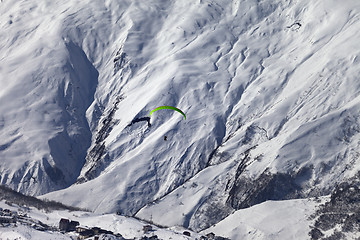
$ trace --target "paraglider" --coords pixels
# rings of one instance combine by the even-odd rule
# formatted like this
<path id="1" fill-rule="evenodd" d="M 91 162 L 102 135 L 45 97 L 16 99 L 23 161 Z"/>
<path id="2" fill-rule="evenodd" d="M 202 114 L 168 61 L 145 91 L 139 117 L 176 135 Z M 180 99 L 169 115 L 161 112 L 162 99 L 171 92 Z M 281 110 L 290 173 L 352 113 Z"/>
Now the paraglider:
<path id="1" fill-rule="evenodd" d="M 175 107 L 169 106 L 161 106 L 156 108 L 150 112 L 149 117 L 151 116 L 153 112 L 163 109 L 168 109 L 176 111 L 183 115 L 186 121 L 186 116 L 184 112 L 179 109 Z"/>

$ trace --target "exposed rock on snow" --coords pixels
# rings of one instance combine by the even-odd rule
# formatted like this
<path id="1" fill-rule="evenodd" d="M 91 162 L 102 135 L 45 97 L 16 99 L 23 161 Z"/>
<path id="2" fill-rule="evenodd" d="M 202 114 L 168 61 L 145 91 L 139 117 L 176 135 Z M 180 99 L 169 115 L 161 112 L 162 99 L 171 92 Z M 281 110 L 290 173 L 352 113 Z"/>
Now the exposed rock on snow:
<path id="1" fill-rule="evenodd" d="M 313 228 L 310 233 L 311 239 L 356 239 L 360 238 L 360 171 L 357 175 L 345 182 L 340 183 L 331 194 L 330 201 L 325 203 L 314 215 L 316 221 Z"/>

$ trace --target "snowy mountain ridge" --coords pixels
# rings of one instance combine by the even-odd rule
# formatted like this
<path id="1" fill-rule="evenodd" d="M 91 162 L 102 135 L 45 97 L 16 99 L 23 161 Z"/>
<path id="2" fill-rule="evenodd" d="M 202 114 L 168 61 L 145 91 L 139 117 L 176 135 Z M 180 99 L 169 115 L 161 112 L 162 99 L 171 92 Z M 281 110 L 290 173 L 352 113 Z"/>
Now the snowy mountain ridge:
<path id="1" fill-rule="evenodd" d="M 179 225 L 198 231 L 207 229 L 237 211 L 273 200 L 304 199 L 332 194 L 338 185 L 356 177 L 360 169 L 358 162 L 360 129 L 359 108 L 360 83 L 358 79 L 360 50 L 358 50 L 360 5 L 357 0 L 315 2 L 307 1 L 234 0 L 166 1 L 161 0 L 141 1 L 43 1 L 36 3 L 20 0 L 13 2 L 5 0 L 0 3 L 0 85 L 0 183 L 21 192 L 59 201 L 70 205 L 89 209 L 97 213 L 112 213 L 117 212 L 171 225 Z M 162 105 L 171 105 L 179 108 L 187 114 L 187 120 L 175 112 L 163 110 L 149 116 L 150 110 Z"/>

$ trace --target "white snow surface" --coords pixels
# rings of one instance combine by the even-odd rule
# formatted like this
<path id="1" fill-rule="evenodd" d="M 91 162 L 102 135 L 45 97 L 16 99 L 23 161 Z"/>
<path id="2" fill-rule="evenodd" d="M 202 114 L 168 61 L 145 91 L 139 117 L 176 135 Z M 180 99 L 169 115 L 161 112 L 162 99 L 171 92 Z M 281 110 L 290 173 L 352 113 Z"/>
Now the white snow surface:
<path id="1" fill-rule="evenodd" d="M 162 228 L 152 226 L 152 232 L 144 235 L 150 236 L 155 235 L 162 239 L 189 240 L 196 239 L 209 233 L 214 233 L 218 236 L 223 236 L 232 239 L 306 239 L 310 230 L 309 226 L 313 221 L 310 216 L 313 214 L 317 206 L 325 201 L 326 197 L 318 201 L 304 199 L 300 199 L 281 201 L 269 201 L 246 209 L 238 210 L 220 222 L 206 230 L 198 233 L 180 227 Z M 133 218 L 121 216 L 113 214 L 95 214 L 90 212 L 61 210 L 51 211 L 38 210 L 38 209 L 31 207 L 18 206 L 14 204 L 10 206 L 3 201 L 0 201 L 0 208 L 4 209 L 8 209 L 19 214 L 25 214 L 33 220 L 41 222 L 51 227 L 58 227 L 60 219 L 63 218 L 79 222 L 82 227 L 87 228 L 98 227 L 116 233 L 120 233 L 125 239 L 139 239 L 144 236 L 143 227 L 149 224 Z M 73 239 L 77 237 L 76 233 L 72 232 L 64 233 L 50 230 L 46 231 L 40 231 L 30 226 L 18 223 L 17 225 L 0 226 L 0 239 L 7 239 L 11 240 L 16 239 L 52 239 L 56 240 L 65 239 Z M 182 235 L 185 230 L 189 232 L 191 236 Z M 162 214 L 166 215 L 166 209 L 158 211 Z M 167 222 L 168 225 L 173 223 Z"/>
<path id="2" fill-rule="evenodd" d="M 314 210 L 319 203 L 312 200 L 304 199 L 295 199 L 297 200 L 275 201 L 268 201 L 246 209 L 239 210 L 229 216 L 217 224 L 204 231 L 204 233 L 213 232 L 216 234 L 233 239 L 269 239 L 309 239 L 308 234 L 311 230 L 309 226 L 313 221 L 310 216 L 314 213 Z"/>
<path id="3" fill-rule="evenodd" d="M 50 1 L 2 0 L 0 7 L 0 182 L 24 193 L 38 195 L 101 213 L 112 213 L 117 211 L 163 222 L 163 218 L 153 216 L 154 209 L 169 209 L 165 216 L 170 225 L 177 224 L 201 230 L 203 222 L 211 221 L 204 216 L 204 206 L 209 204 L 208 199 L 226 208 L 227 191 L 225 186 L 233 181 L 241 157 L 250 148 L 249 159 L 242 177 L 254 180 L 267 169 L 273 173 L 296 173 L 305 168 L 311 169 L 310 174 L 298 181 L 305 195 L 327 195 L 337 183 L 353 176 L 360 168 L 359 160 L 360 126 L 360 83 L 358 79 L 360 56 L 358 41 L 360 37 L 360 2 L 356 0 L 293 1 L 269 0 L 148 0 L 91 0 Z M 151 116 L 151 128 L 144 120 L 131 124 L 133 120 L 148 117 L 150 110 L 162 105 L 176 106 L 187 114 L 186 120 L 177 112 L 164 110 L 156 112 Z M 98 159 L 93 157 L 90 150 L 102 145 L 105 149 Z M 86 172 L 94 171 L 93 179 L 75 184 L 77 179 L 87 178 Z M 104 129 L 105 121 L 113 110 L 110 127 Z M 274 204 L 280 211 L 282 206 Z"/>

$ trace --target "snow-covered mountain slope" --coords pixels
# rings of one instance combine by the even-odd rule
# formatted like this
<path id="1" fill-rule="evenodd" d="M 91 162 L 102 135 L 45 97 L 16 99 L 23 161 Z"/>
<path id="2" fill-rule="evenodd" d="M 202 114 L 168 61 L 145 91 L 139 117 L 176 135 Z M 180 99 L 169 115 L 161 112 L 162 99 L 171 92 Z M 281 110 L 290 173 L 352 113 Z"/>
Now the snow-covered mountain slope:
<path id="1" fill-rule="evenodd" d="M 268 201 L 249 208 L 240 210 L 233 214 L 214 226 L 205 231 L 208 232 L 221 233 L 231 239 L 301 239 L 305 239 L 310 230 L 310 226 L 312 221 L 310 217 L 314 212 L 314 207 L 319 204 L 311 200 L 302 200 L 269 201 Z"/>
<path id="2" fill-rule="evenodd" d="M 86 208 L 99 213 L 118 212 L 137 215 L 150 220 L 155 209 L 168 209 L 167 216 L 172 221 L 197 230 L 202 230 L 218 222 L 236 210 L 259 204 L 267 200 L 279 200 L 329 195 L 338 183 L 354 176 L 359 170 L 359 132 L 360 84 L 358 80 L 360 52 L 358 48 L 360 3 L 356 0 L 337 1 L 223 0 L 174 0 L 70 1 L 64 2 L 43 0 L 37 3 L 4 0 L 0 4 L 0 85 L 0 169 L 1 183 L 28 194 L 38 195 L 50 192 L 43 197 Z M 149 111 L 161 105 L 175 106 L 186 112 L 186 120 L 176 112 L 164 110 L 155 112 L 149 119 Z"/>
<path id="3" fill-rule="evenodd" d="M 89 44 L 84 39 L 67 36 L 81 34 L 90 34 L 90 31 L 80 30 L 81 26 L 77 26 L 76 21 L 86 22 L 73 15 L 79 11 L 74 1 L 67 6 L 60 1 L 43 1 L 39 3 L 24 1 L 1 1 L 0 80 L 1 87 L 0 98 L 0 134 L 1 182 L 28 194 L 39 194 L 66 187 L 75 181 L 83 165 L 87 149 L 90 145 L 91 132 L 85 117 L 85 112 L 92 102 L 98 81 L 98 72 L 94 66 L 94 61 L 84 50 L 82 44 Z M 90 21 L 86 21 L 87 29 L 93 25 Z"/>

